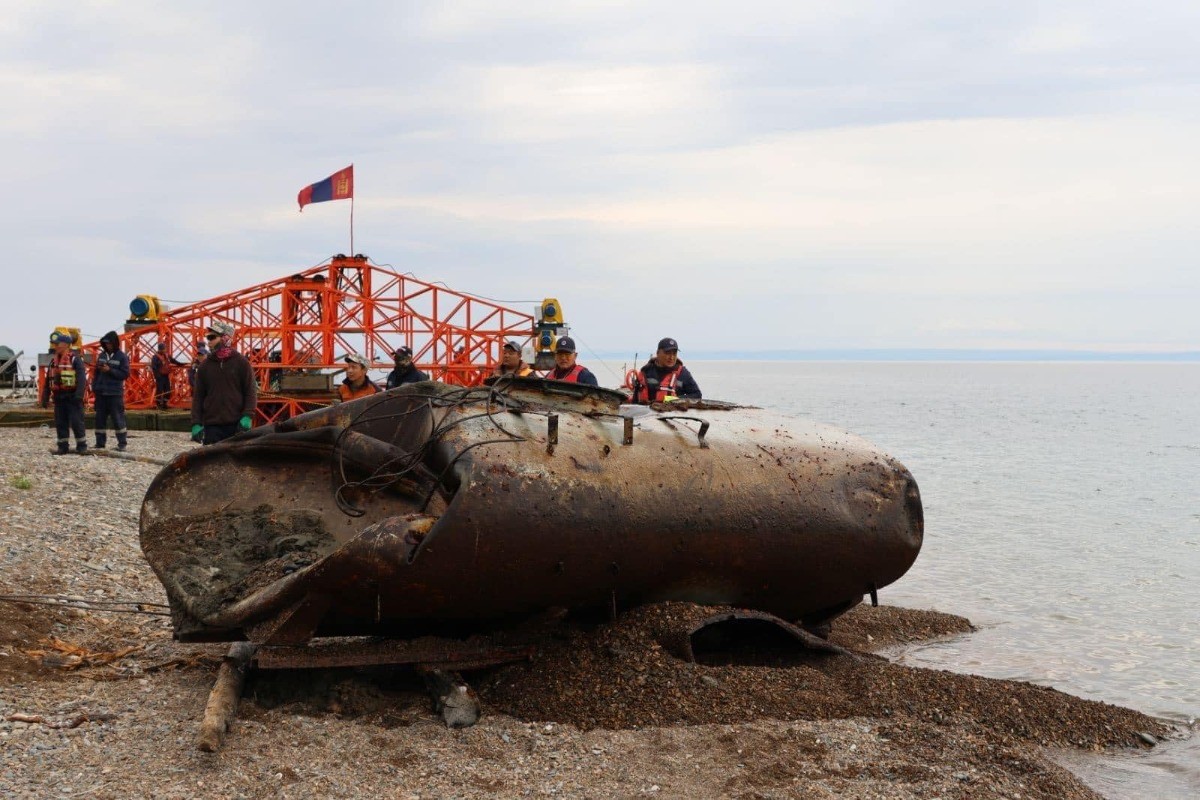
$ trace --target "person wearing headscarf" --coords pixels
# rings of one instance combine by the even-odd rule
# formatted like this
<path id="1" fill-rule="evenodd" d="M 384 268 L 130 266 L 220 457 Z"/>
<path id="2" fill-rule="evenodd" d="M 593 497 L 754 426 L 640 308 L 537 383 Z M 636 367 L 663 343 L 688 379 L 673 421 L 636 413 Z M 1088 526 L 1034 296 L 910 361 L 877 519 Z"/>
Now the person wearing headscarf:
<path id="1" fill-rule="evenodd" d="M 108 331 L 100 340 L 100 349 L 96 357 L 92 386 L 95 416 L 95 448 L 106 449 L 109 418 L 115 431 L 118 451 L 124 451 L 127 447 L 126 413 L 124 393 L 126 381 L 130 373 L 129 357 L 120 349 L 120 340 L 116 331 Z"/>
<path id="2" fill-rule="evenodd" d="M 232 340 L 235 330 L 231 324 L 215 320 L 209 327 L 206 337 L 209 353 L 196 370 L 191 410 L 192 440 L 206 445 L 215 444 L 240 432 L 250 430 L 257 402 L 257 385 L 252 367 L 247 359 L 233 348 Z"/>

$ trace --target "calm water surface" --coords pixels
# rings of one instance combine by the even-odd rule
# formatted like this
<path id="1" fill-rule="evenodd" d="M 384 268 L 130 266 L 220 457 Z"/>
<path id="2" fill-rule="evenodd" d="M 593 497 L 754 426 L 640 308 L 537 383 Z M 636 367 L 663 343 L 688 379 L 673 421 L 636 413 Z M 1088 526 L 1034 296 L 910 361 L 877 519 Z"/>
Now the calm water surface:
<path id="1" fill-rule="evenodd" d="M 707 397 L 753 403 L 836 425 L 868 438 L 904 462 L 919 483 L 925 508 L 926 537 L 920 558 L 904 579 L 880 592 L 883 603 L 964 614 L 983 629 L 970 637 L 920 648 L 903 656 L 906 663 L 1050 685 L 1067 693 L 1123 705 L 1187 725 L 1200 714 L 1200 364 L 702 362 L 690 365 Z M 1193 739 L 1159 747 L 1151 757 L 1113 759 L 1075 758 L 1071 766 L 1108 797 L 1200 797 L 1200 743 Z"/>

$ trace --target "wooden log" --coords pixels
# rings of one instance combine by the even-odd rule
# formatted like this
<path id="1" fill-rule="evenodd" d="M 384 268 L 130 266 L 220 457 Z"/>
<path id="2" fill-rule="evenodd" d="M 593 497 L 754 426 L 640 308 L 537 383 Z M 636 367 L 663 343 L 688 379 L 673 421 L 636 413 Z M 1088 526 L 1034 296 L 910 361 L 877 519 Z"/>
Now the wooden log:
<path id="1" fill-rule="evenodd" d="M 256 649 L 250 642 L 238 642 L 233 644 L 221 665 L 213 688 L 209 696 L 201 726 L 198 747 L 205 752 L 214 752 L 218 750 L 236 715 L 238 703 L 245 680 L 245 676 Z"/>
<path id="2" fill-rule="evenodd" d="M 87 452 L 93 455 L 97 456 L 148 463 L 163 466 L 170 464 L 169 460 L 156 458 L 149 456 L 115 450 L 96 448 L 90 448 Z"/>
<path id="3" fill-rule="evenodd" d="M 481 707 L 477 695 L 457 673 L 442 669 L 425 667 L 419 669 L 425 680 L 426 686 L 434 701 L 435 711 L 440 714 L 447 727 L 458 728 L 473 726 L 481 717 Z"/>

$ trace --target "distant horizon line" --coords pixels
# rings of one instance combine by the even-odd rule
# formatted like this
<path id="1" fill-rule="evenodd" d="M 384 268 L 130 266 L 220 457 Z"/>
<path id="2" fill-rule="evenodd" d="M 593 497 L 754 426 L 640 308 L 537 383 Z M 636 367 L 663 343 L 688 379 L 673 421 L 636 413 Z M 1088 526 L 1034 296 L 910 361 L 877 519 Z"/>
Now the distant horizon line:
<path id="1" fill-rule="evenodd" d="M 809 349 L 751 350 L 710 350 L 680 351 L 684 360 L 731 360 L 794 361 L 1037 361 L 1060 362 L 1074 361 L 1099 362 L 1136 361 L 1141 362 L 1200 362 L 1200 350 L 1171 351 L 1167 352 L 1147 351 L 1073 350 L 1060 348 L 1032 349 L 932 348 L 815 348 Z M 629 353 L 605 351 L 596 353 L 598 357 L 606 359 L 629 359 Z M 654 354 L 649 351 L 645 357 L 649 358 Z"/>

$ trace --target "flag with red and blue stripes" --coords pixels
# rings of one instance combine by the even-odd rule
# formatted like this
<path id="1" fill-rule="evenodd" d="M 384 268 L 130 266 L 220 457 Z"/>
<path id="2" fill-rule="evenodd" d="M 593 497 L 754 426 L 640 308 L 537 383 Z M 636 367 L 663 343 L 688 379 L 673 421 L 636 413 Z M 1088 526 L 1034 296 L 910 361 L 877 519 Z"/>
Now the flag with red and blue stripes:
<path id="1" fill-rule="evenodd" d="M 353 164 L 326 178 L 302 189 L 298 195 L 298 201 L 301 211 L 306 204 L 326 201 L 353 198 L 354 194 L 354 183 Z"/>

